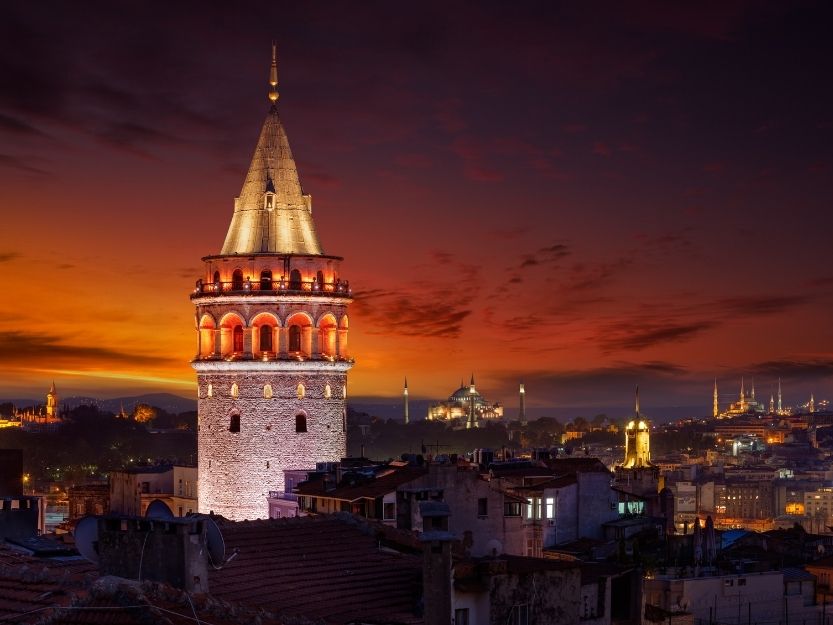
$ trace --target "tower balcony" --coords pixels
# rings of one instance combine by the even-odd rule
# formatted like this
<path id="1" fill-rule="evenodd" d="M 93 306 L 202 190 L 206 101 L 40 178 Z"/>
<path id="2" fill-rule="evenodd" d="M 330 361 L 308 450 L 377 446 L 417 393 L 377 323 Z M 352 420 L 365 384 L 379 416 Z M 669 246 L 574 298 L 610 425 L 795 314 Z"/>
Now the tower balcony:
<path id="1" fill-rule="evenodd" d="M 264 295 L 279 296 L 284 295 L 352 298 L 352 289 L 348 281 L 337 280 L 333 282 L 319 282 L 315 279 L 306 281 L 302 280 L 290 281 L 281 278 L 280 280 L 254 281 L 249 279 L 238 281 L 217 281 L 208 283 L 198 280 L 195 288 L 190 296 L 192 300 L 207 297 L 212 297 L 220 295 Z"/>
<path id="2" fill-rule="evenodd" d="M 330 362 L 334 363 L 339 362 L 352 364 L 356 361 L 349 357 L 324 354 L 318 354 L 312 355 L 299 352 L 289 352 L 285 353 L 273 352 L 264 352 L 257 354 L 242 352 L 233 352 L 226 355 L 212 354 L 195 356 L 192 362 L 203 361 L 213 361 L 236 362 L 244 361 L 267 362 L 306 362 L 310 361 L 325 362 Z"/>

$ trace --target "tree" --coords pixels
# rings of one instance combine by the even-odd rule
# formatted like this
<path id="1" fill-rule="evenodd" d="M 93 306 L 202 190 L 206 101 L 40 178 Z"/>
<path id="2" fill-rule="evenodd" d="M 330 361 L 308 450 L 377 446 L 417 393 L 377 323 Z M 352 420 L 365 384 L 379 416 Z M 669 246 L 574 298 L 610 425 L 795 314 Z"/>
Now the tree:
<path id="1" fill-rule="evenodd" d="M 144 403 L 136 404 L 133 414 L 133 419 L 139 423 L 151 423 L 157 416 L 157 409 L 154 407 Z"/>

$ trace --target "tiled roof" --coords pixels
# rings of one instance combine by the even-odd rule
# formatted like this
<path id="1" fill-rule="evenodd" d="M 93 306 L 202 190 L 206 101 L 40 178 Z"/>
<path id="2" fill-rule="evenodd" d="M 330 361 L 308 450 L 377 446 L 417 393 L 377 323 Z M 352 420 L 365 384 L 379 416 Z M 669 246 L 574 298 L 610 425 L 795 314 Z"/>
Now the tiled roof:
<path id="1" fill-rule="evenodd" d="M 195 612 L 201 622 L 213 625 L 239 625 L 252 623 L 257 615 L 262 625 L 281 625 L 281 621 L 274 615 L 227 603 L 208 596 L 186 597 L 185 593 L 170 587 L 154 583 L 139 583 L 111 577 L 99 578 L 95 565 L 80 559 L 38 559 L 16 551 L 0 543 L 0 624 L 75 625 L 193 625 Z"/>
<path id="2" fill-rule="evenodd" d="M 420 467 L 414 467 L 408 466 L 360 484 L 339 486 L 333 489 L 326 490 L 323 479 L 302 483 L 294 490 L 298 495 L 324 497 L 346 501 L 355 501 L 362 498 L 377 498 L 394 491 L 400 486 L 421 477 L 427 473 L 427 469 Z"/>
<path id="3" fill-rule="evenodd" d="M 378 536 L 342 514 L 317 517 L 220 523 L 228 558 L 234 551 L 238 554 L 221 569 L 210 571 L 209 586 L 211 595 L 226 600 L 262 607 L 275 612 L 321 619 L 326 623 L 341 624 L 354 620 L 382 620 L 386 623 L 422 623 L 414 612 L 421 593 L 421 558 L 381 549 Z"/>

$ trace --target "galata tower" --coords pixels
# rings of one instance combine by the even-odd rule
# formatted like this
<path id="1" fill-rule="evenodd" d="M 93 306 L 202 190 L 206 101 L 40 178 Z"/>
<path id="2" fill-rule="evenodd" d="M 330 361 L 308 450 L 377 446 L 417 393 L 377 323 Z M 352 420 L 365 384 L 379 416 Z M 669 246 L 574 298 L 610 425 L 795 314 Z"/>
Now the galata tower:
<path id="1" fill-rule="evenodd" d="M 213 512 L 235 521 L 268 517 L 268 492 L 284 490 L 284 469 L 314 468 L 317 461 L 339 461 L 346 453 L 346 415 L 347 373 L 353 363 L 348 351 L 348 305 L 352 302 L 350 285 L 340 274 L 341 257 L 324 254 L 313 223 L 311 195 L 304 194 L 290 147 L 277 109 L 278 89 L 276 54 L 273 45 L 269 95 L 270 105 L 240 194 L 235 200 L 231 222 L 220 255 L 204 256 L 205 270 L 191 297 L 196 307 L 198 350 L 192 364 L 198 375 L 198 440 L 199 512 Z"/>

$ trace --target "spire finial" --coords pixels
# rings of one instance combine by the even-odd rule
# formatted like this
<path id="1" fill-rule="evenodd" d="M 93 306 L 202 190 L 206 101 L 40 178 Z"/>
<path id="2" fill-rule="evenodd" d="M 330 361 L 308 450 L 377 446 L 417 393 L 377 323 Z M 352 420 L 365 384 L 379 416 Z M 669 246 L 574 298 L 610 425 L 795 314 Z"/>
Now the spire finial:
<path id="1" fill-rule="evenodd" d="M 278 81 L 277 72 L 277 61 L 276 44 L 273 40 L 272 45 L 272 58 L 269 77 L 270 90 L 268 96 L 269 100 L 274 104 L 276 103 L 279 97 L 277 90 Z"/>

